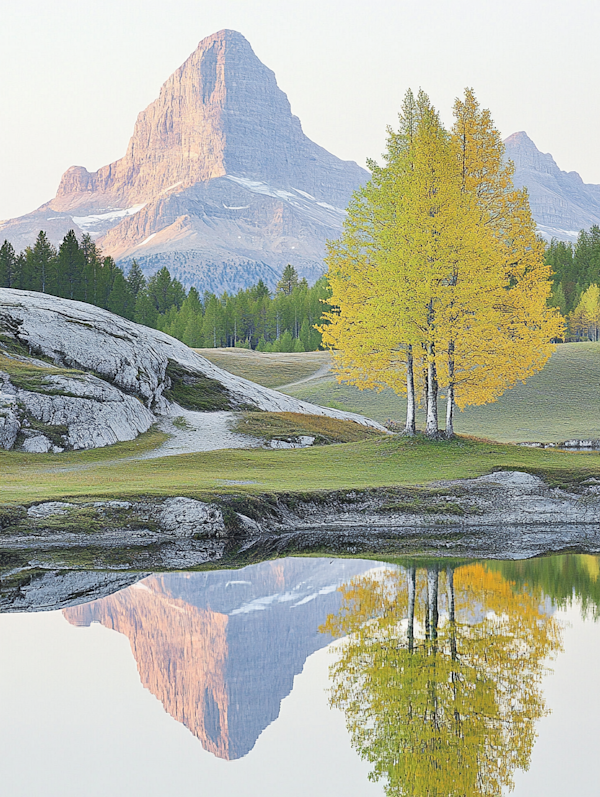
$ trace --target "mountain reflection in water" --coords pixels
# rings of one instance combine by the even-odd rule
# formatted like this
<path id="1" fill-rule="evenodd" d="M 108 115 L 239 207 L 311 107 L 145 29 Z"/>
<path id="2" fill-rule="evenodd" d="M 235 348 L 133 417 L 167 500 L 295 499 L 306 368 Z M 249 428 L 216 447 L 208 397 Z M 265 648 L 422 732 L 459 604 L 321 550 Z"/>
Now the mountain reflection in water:
<path id="1" fill-rule="evenodd" d="M 240 759 L 252 749 L 261 732 L 279 716 L 281 700 L 292 691 L 294 676 L 301 672 L 308 656 L 331 642 L 331 636 L 319 632 L 319 626 L 340 604 L 339 586 L 353 576 L 373 568 L 372 562 L 332 559 L 288 559 L 247 567 L 241 570 L 166 574 L 149 577 L 128 588 L 100 600 L 63 610 L 64 617 L 73 625 L 88 626 L 95 621 L 128 637 L 142 684 L 159 699 L 168 713 L 190 730 L 210 753 L 227 760 Z"/>
<path id="2" fill-rule="evenodd" d="M 548 572 L 548 559 L 541 570 L 534 564 L 531 569 L 532 579 L 527 579 L 528 563 L 469 564 L 454 568 L 437 562 L 426 568 L 386 569 L 358 577 L 342 587 L 343 599 L 339 612 L 330 615 L 321 630 L 328 635 L 349 637 L 331 671 L 331 705 L 343 709 L 354 747 L 372 766 L 371 779 L 384 779 L 387 795 L 466 797 L 501 794 L 504 788 L 512 788 L 515 769 L 528 769 L 536 732 L 536 721 L 546 714 L 541 684 L 547 658 L 561 649 L 561 628 L 551 613 L 547 595 L 537 585 Z M 503 576 L 502 569 L 520 576 L 520 584 Z"/>
<path id="3" fill-rule="evenodd" d="M 560 652 L 562 630 L 554 610 L 573 606 L 591 621 L 600 616 L 600 559 L 594 556 L 562 555 L 523 561 L 464 562 L 406 560 L 399 566 L 369 561 L 302 558 L 268 562 L 238 570 L 154 575 L 109 597 L 63 611 L 73 626 L 97 622 L 128 637 L 142 683 L 161 701 L 166 711 L 199 739 L 203 747 L 221 759 L 233 760 L 247 755 L 266 726 L 274 722 L 308 656 L 341 636 L 345 640 L 332 647 L 329 690 L 331 706 L 342 710 L 353 746 L 388 795 L 412 797 L 479 797 L 501 794 L 512 787 L 516 772 L 529 769 L 539 721 L 548 713 L 541 686 L 550 660 Z"/>

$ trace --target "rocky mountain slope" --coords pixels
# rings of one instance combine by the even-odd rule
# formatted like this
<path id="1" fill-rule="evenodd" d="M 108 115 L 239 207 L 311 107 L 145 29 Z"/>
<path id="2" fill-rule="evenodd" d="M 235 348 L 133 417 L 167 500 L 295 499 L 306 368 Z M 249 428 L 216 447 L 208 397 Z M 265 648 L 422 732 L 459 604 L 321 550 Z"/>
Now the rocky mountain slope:
<path id="1" fill-rule="evenodd" d="M 600 185 L 585 184 L 577 172 L 566 172 L 559 169 L 551 154 L 541 152 L 524 131 L 512 134 L 505 140 L 506 154 L 515 164 L 514 184 L 519 188 L 525 186 L 528 191 L 533 216 L 537 223 L 539 232 L 547 239 L 554 237 L 560 240 L 575 241 L 579 231 L 600 224 Z"/>
<path id="2" fill-rule="evenodd" d="M 248 408 L 319 415 L 349 420 L 381 429 L 378 423 L 359 416 L 302 402 L 224 371 L 170 336 L 134 323 L 94 306 L 33 292 L 0 288 L 0 447 L 7 449 L 17 447 L 29 452 L 42 452 L 92 448 L 132 439 L 150 427 L 158 417 L 173 414 L 174 408 L 182 407 L 190 413 Z"/>
<path id="3" fill-rule="evenodd" d="M 19 250 L 30 244 L 42 228 L 56 244 L 69 229 L 95 236 L 104 252 L 125 265 L 134 258 L 150 273 L 164 264 L 185 284 L 217 292 L 251 284 L 262 278 L 272 287 L 283 267 L 290 262 L 311 281 L 322 273 L 325 239 L 338 237 L 347 203 L 352 193 L 369 175 L 355 163 L 342 161 L 307 138 L 273 72 L 259 61 L 247 40 L 235 31 L 223 30 L 201 41 L 197 49 L 162 87 L 158 98 L 139 115 L 125 156 L 93 173 L 80 166 L 71 167 L 62 177 L 56 197 L 33 213 L 0 225 L 0 241 L 7 237 Z"/>
<path id="4" fill-rule="evenodd" d="M 78 627 L 97 622 L 128 637 L 143 685 L 161 701 L 166 711 L 198 738 L 204 748 L 218 757 L 229 760 L 241 758 L 252 749 L 261 732 L 279 716 L 281 700 L 291 692 L 295 676 L 301 672 L 308 656 L 331 642 L 331 636 L 319 632 L 319 626 L 340 607 L 338 586 L 374 567 L 374 562 L 293 558 L 253 565 L 240 570 L 199 573 L 173 573 L 150 577 L 112 596 L 63 611 L 67 621 Z"/>

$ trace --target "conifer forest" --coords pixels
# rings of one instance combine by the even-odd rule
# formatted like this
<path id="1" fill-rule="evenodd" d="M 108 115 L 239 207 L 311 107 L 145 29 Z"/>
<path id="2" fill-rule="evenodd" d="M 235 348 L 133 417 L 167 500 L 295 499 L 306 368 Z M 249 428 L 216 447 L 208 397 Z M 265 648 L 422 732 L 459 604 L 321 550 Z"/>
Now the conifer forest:
<path id="1" fill-rule="evenodd" d="M 273 352 L 300 352 L 317 350 L 321 344 L 321 334 L 315 327 L 321 320 L 322 313 L 329 308 L 327 301 L 330 291 L 324 277 L 311 286 L 288 264 L 273 294 L 263 281 L 234 295 L 224 294 L 220 296 L 208 292 L 201 296 L 193 286 L 188 292 L 164 267 L 147 279 L 135 260 L 126 275 L 111 257 L 104 257 L 90 236 L 85 233 L 80 242 L 73 230 L 68 233 L 57 250 L 49 241 L 45 232 L 40 231 L 33 246 L 18 254 L 7 240 L 0 248 L 0 287 L 39 291 L 65 298 L 86 302 L 171 335 L 192 347 L 241 347 Z"/>

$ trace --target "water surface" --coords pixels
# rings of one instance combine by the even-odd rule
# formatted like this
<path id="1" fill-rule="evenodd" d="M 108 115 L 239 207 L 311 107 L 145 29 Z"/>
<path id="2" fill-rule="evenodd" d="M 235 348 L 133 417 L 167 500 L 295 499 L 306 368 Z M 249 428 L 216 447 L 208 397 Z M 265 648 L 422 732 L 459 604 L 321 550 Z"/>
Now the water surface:
<path id="1" fill-rule="evenodd" d="M 596 683 L 600 649 L 598 557 L 570 555 L 519 562 L 404 561 L 398 565 L 357 560 L 290 558 L 230 571 L 156 574 L 105 598 L 61 611 L 0 615 L 0 748 L 2 752 L 2 793 L 8 797 L 184 794 L 257 795 L 482 795 L 507 793 L 513 784 L 517 795 L 597 795 L 596 749 L 600 731 L 600 689 Z"/>

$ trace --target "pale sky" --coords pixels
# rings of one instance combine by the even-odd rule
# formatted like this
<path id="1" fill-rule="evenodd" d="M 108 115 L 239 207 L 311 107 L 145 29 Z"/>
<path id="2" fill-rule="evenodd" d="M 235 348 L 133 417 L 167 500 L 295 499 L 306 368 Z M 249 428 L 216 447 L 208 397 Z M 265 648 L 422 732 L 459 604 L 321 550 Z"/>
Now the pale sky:
<path id="1" fill-rule="evenodd" d="M 310 138 L 340 157 L 364 164 L 367 157 L 379 158 L 384 147 L 386 125 L 395 123 L 405 89 L 423 87 L 449 124 L 453 99 L 471 85 L 483 106 L 489 108 L 503 136 L 525 129 L 541 151 L 551 152 L 561 169 L 578 171 L 586 182 L 600 183 L 600 93 L 600 1 L 591 0 L 411 0 L 137 0 L 2 0 L 0 23 L 0 220 L 26 213 L 53 197 L 62 173 L 73 164 L 94 170 L 123 156 L 138 113 L 155 99 L 163 82 L 188 57 L 202 38 L 225 27 L 240 31 L 249 40 L 258 57 L 273 70 Z"/>

